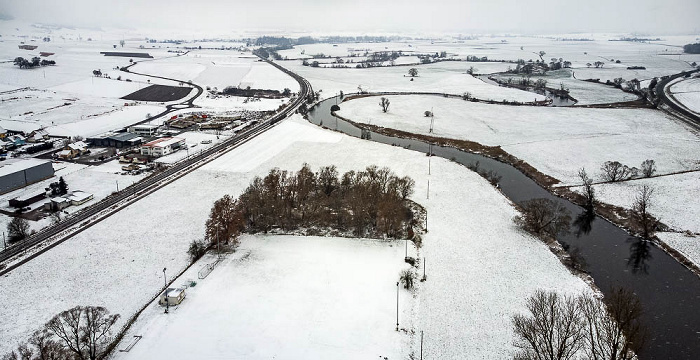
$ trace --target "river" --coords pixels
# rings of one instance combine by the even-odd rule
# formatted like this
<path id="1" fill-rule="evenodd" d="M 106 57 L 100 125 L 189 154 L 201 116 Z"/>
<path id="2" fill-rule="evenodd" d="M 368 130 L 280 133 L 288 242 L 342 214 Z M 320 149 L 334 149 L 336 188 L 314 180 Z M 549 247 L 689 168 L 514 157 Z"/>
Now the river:
<path id="1" fill-rule="evenodd" d="M 578 248 L 596 285 L 606 294 L 614 286 L 627 287 L 639 297 L 645 311 L 643 319 L 648 329 L 648 338 L 645 349 L 638 355 L 643 359 L 700 359 L 700 278 L 653 244 L 632 236 L 616 226 L 597 216 L 588 219 L 577 215 L 585 213 L 582 208 L 566 200 L 555 196 L 513 167 L 486 157 L 446 147 L 432 146 L 432 154 L 466 165 L 479 161 L 479 169 L 492 170 L 502 176 L 500 183 L 501 190 L 510 200 L 516 203 L 535 198 L 546 198 L 560 202 L 570 210 L 574 220 L 570 233 L 559 237 L 560 242 L 571 249 Z M 334 97 L 320 103 L 309 111 L 309 119 L 312 123 L 326 126 L 352 136 L 390 145 L 395 144 L 414 151 L 429 153 L 430 145 L 420 141 L 390 137 L 359 129 L 353 125 L 331 115 L 330 107 L 337 102 Z"/>

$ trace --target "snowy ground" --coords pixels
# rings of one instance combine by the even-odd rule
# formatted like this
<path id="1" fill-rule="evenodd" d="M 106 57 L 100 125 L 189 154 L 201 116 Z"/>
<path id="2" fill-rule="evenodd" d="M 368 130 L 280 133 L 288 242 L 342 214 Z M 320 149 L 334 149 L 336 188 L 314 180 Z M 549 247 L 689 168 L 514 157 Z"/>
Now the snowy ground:
<path id="1" fill-rule="evenodd" d="M 530 78 L 533 83 L 539 79 L 547 80 L 547 87 L 558 89 L 562 86 L 570 91 L 570 95 L 578 101 L 575 105 L 585 105 L 592 104 L 611 103 L 635 100 L 637 99 L 637 95 L 626 93 L 619 89 L 610 86 L 583 81 L 572 78 L 572 72 L 568 70 L 550 72 L 544 76 L 533 76 Z M 522 77 L 519 75 L 512 75 L 513 81 L 516 82 Z M 502 79 L 507 79 L 509 75 L 502 75 L 498 77 Z"/>
<path id="2" fill-rule="evenodd" d="M 131 71 L 191 81 L 204 87 L 216 88 L 220 91 L 229 86 L 235 86 L 243 88 L 249 87 L 257 89 L 269 89 L 281 91 L 289 87 L 294 93 L 299 90 L 298 82 L 265 62 L 257 61 L 260 59 L 250 53 L 243 53 L 236 51 L 206 50 L 192 50 L 189 54 L 155 61 L 143 61 L 133 67 Z"/>
<path id="3" fill-rule="evenodd" d="M 387 357 L 391 359 L 403 358 L 407 337 L 396 331 L 396 280 L 401 270 L 409 267 L 404 262 L 404 244 L 399 241 L 378 241 L 353 239 L 286 236 L 245 236 L 237 253 L 227 256 L 205 280 L 197 280 L 197 272 L 204 264 L 213 262 L 213 258 L 205 258 L 194 266 L 175 283 L 179 285 L 183 279 L 196 279 L 197 286 L 187 289 L 186 300 L 168 315 L 156 301 L 151 303 L 138 322 L 124 337 L 129 341 L 136 334 L 144 337 L 129 353 L 115 353 L 114 359 L 230 358 L 261 359 L 282 358 L 303 359 L 350 359 Z M 405 318 L 414 302 L 411 291 L 400 289 L 400 326 L 410 327 Z M 173 338 L 197 341 L 196 347 L 189 341 L 172 342 Z M 192 329 L 197 329 L 197 336 L 193 336 Z"/>
<path id="4" fill-rule="evenodd" d="M 700 171 L 688 173 L 615 183 L 610 183 L 595 185 L 596 195 L 603 202 L 631 209 L 636 193 L 641 186 L 648 185 L 654 190 L 651 203 L 650 212 L 664 223 L 679 231 L 689 230 L 694 233 L 700 233 L 700 211 L 697 201 L 691 199 L 700 199 Z M 696 262 L 700 263 L 700 257 Z"/>
<path id="5" fill-rule="evenodd" d="M 78 304 L 102 305 L 127 318 L 163 286 L 162 268 L 167 267 L 169 277 L 187 265 L 186 250 L 190 241 L 202 237 L 204 224 L 212 202 L 227 193 L 236 196 L 248 185 L 253 176 L 265 174 L 272 166 L 295 171 L 306 161 L 315 169 L 323 165 L 336 164 L 341 172 L 360 169 L 368 165 L 389 166 L 400 176 L 409 175 L 416 180 L 416 200 L 427 207 L 431 222 L 420 255 L 428 260 L 428 280 L 418 291 L 415 312 L 415 331 L 425 330 L 426 335 L 425 352 L 436 358 L 460 358 L 467 348 L 482 357 L 502 357 L 512 351 L 510 314 L 524 309 L 525 298 L 538 288 L 557 289 L 568 292 L 586 290 L 586 285 L 567 271 L 542 243 L 516 229 L 511 220 L 516 213 L 511 204 L 479 176 L 458 165 L 445 160 L 434 159 L 430 201 L 423 198 L 427 190 L 426 158 L 423 154 L 355 139 L 320 129 L 299 119 L 286 121 L 250 142 L 99 223 L 0 279 L 0 286 L 8 290 L 0 293 L 2 323 L 0 352 L 5 352 L 58 312 Z M 234 272 L 232 281 L 221 267 L 206 280 L 213 283 L 245 281 Z M 328 345 L 300 338 L 298 347 L 322 351 Z M 215 334 L 230 334 L 231 328 L 212 328 Z M 178 339 L 184 344 L 193 341 L 200 344 L 199 336 Z M 381 345 L 384 353 L 394 352 L 394 343 Z M 372 274 L 377 277 L 396 276 L 393 266 L 388 274 Z M 410 349 L 403 348 L 404 355 L 417 347 L 414 337 Z M 238 324 L 251 334 L 257 327 Z M 353 329 L 373 325 L 358 321 Z M 251 238 L 245 238 L 242 247 L 250 247 Z M 231 299 L 215 298 L 214 303 L 225 303 Z M 148 323 L 154 320 L 149 315 L 140 320 Z M 225 347 L 217 350 L 228 354 L 232 349 Z M 261 284 L 250 291 L 264 291 Z M 255 279 L 266 275 L 253 271 Z M 246 313 L 247 309 L 235 309 L 234 313 Z M 262 258 L 260 266 L 270 267 Z M 269 297 L 280 295 L 273 289 Z M 293 329 L 302 333 L 311 329 Z"/>
<path id="6" fill-rule="evenodd" d="M 668 232 L 655 234 L 664 242 L 680 252 L 693 262 L 696 266 L 700 266 L 700 235 L 691 235 L 683 233 Z"/>
<path id="7" fill-rule="evenodd" d="M 301 65 L 301 61 L 281 61 L 280 64 L 307 79 L 312 85 L 314 91 L 322 90 L 320 98 L 328 98 L 337 95 L 340 90 L 345 93 L 358 92 L 358 86 L 362 87 L 363 91 L 375 92 L 388 91 L 417 92 L 431 92 L 455 94 L 459 95 L 469 91 L 474 97 L 499 101 L 505 100 L 527 102 L 545 100 L 544 96 L 524 91 L 491 85 L 471 76 L 465 72 L 470 66 L 461 62 L 444 62 L 417 67 L 419 75 L 412 81 L 408 73 L 409 67 L 387 67 L 363 69 L 350 68 L 346 69 L 316 68 Z M 499 68 L 503 65 L 498 63 Z"/>
<path id="8" fill-rule="evenodd" d="M 576 184 L 579 180 L 576 172 L 583 166 L 596 180 L 600 180 L 599 168 L 606 161 L 615 160 L 630 166 L 640 167 L 641 161 L 654 158 L 659 174 L 700 168 L 700 150 L 698 137 L 660 112 L 640 109 L 590 109 L 584 108 L 507 106 L 476 103 L 436 96 L 389 96 L 391 103 L 389 112 L 383 114 L 375 96 L 343 102 L 338 114 L 354 121 L 428 135 L 431 119 L 424 116 L 424 111 L 434 109 L 434 136 L 469 140 L 492 146 L 498 145 L 508 152 L 526 161 L 542 172 L 558 179 L 567 184 Z"/>
<path id="9" fill-rule="evenodd" d="M 684 106 L 695 113 L 700 114 L 700 78 L 696 78 L 688 79 L 676 82 L 669 88 L 672 97 L 679 101 Z"/>

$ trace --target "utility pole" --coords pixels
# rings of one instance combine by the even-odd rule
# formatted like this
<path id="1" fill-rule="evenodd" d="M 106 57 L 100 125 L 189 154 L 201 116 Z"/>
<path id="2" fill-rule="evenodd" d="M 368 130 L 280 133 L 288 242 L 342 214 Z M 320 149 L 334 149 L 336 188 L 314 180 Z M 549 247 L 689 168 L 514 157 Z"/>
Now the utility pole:
<path id="1" fill-rule="evenodd" d="M 428 179 L 427 192 L 427 199 L 429 199 L 429 181 Z"/>
<path id="2" fill-rule="evenodd" d="M 3 239 L 4 249 L 8 248 L 7 247 L 6 241 L 5 238 L 5 232 L 3 232 Z"/>
<path id="3" fill-rule="evenodd" d="M 116 191 L 119 192 L 118 181 L 119 180 L 115 180 L 116 184 Z"/>

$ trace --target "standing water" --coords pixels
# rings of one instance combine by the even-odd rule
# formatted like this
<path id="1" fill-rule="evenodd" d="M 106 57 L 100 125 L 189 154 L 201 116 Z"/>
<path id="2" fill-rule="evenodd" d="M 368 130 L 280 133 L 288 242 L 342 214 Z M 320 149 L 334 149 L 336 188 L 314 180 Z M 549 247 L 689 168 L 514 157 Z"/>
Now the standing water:
<path id="1" fill-rule="evenodd" d="M 647 327 L 648 335 L 646 346 L 639 355 L 641 359 L 700 359 L 700 278 L 653 244 L 632 236 L 598 216 L 592 218 L 584 216 L 583 208 L 553 195 L 516 169 L 511 166 L 486 157 L 447 147 L 432 146 L 432 154 L 466 165 L 478 162 L 480 169 L 496 171 L 502 178 L 500 182 L 501 191 L 514 203 L 536 198 L 546 198 L 561 203 L 573 214 L 574 220 L 570 234 L 559 237 L 559 241 L 572 249 L 577 248 L 597 286 L 606 294 L 614 286 L 629 288 L 636 294 L 644 307 L 643 321 Z M 331 98 L 320 103 L 309 111 L 309 119 L 312 123 L 325 126 L 352 136 L 390 145 L 394 144 L 411 150 L 428 153 L 431 145 L 421 141 L 397 138 L 362 130 L 349 123 L 331 115 L 330 108 L 337 99 Z"/>

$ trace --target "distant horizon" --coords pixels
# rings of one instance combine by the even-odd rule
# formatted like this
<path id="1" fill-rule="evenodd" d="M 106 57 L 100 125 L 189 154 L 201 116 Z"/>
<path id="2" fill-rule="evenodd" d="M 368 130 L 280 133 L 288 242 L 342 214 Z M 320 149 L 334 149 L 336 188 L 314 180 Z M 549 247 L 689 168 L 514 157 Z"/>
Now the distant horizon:
<path id="1" fill-rule="evenodd" d="M 518 34 L 522 35 L 589 34 L 696 35 L 700 32 L 695 16 L 700 13 L 700 2 L 692 0 L 670 0 L 661 4 L 652 0 L 621 0 L 617 1 L 591 0 L 581 5 L 568 3 L 544 4 L 538 7 L 526 6 L 515 0 L 463 1 L 445 0 L 428 3 L 412 0 L 386 0 L 382 2 L 358 0 L 351 4 L 332 0 L 320 3 L 310 0 L 298 0 L 294 2 L 271 0 L 263 5 L 238 1 L 202 0 L 195 4 L 182 0 L 154 0 L 144 3 L 134 0 L 74 0 L 70 4 L 49 2 L 45 0 L 27 0 L 21 3 L 10 0 L 0 0 L 0 19 L 9 18 L 35 23 L 60 25 L 66 27 L 98 29 L 149 30 L 178 30 L 182 32 L 210 32 L 219 33 L 236 32 L 327 33 L 357 34 L 372 33 L 401 34 Z"/>

